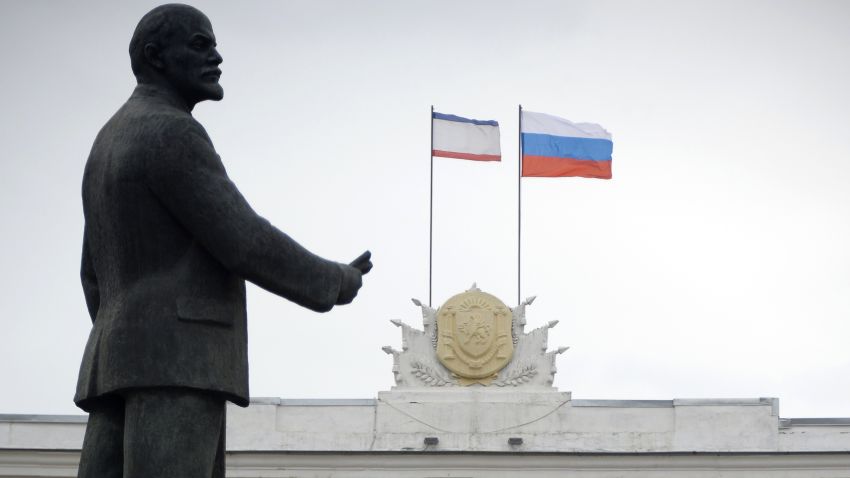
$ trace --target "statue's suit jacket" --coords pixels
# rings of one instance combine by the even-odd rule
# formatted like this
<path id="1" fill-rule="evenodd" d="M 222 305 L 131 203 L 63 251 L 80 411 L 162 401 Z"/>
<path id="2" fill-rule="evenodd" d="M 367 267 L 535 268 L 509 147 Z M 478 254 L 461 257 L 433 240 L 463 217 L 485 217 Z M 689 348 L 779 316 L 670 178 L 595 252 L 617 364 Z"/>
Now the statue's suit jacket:
<path id="1" fill-rule="evenodd" d="M 244 407 L 248 402 L 247 328 L 244 279 L 317 312 L 331 310 L 338 297 L 342 275 L 341 265 L 312 254 L 254 212 L 231 181 L 204 128 L 184 109 L 160 96 L 153 87 L 140 85 L 97 135 L 85 169 L 82 189 L 85 223 L 81 275 L 86 302 L 93 322 L 81 365 L 75 401 L 83 409 L 99 396 L 141 387 L 186 387 L 216 392 Z"/>

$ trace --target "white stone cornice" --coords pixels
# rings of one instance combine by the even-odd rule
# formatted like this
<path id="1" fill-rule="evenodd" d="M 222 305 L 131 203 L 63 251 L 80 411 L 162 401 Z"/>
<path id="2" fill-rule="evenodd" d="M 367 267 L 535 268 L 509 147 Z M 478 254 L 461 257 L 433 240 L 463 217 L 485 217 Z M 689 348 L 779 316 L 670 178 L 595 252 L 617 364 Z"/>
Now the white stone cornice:
<path id="1" fill-rule="evenodd" d="M 785 478 L 832 478 L 850 475 L 850 453 L 828 454 L 721 454 L 524 454 L 426 453 L 329 454 L 321 453 L 304 454 L 292 453 L 235 453 L 228 456 L 228 477 L 303 478 L 327 477 L 342 478 L 417 478 L 426 477 L 515 478 L 551 478 L 567 476 L 602 478 L 624 477 L 631 478 L 667 477 L 720 478 L 764 478 L 781 476 Z"/>
<path id="2" fill-rule="evenodd" d="M 420 478 L 424 476 L 436 478 L 460 477 L 479 478 L 559 478 L 565 476 L 596 478 L 648 478 L 652 477 L 701 478 L 830 478 L 850 476 L 850 453 L 656 453 L 634 454 L 580 453 L 447 453 L 431 452 L 357 453 L 237 452 L 229 452 L 227 476 L 234 478 Z M 72 478 L 76 476 L 79 452 L 59 450 L 7 450 L 0 450 L 0 478 L 61 477 Z"/>

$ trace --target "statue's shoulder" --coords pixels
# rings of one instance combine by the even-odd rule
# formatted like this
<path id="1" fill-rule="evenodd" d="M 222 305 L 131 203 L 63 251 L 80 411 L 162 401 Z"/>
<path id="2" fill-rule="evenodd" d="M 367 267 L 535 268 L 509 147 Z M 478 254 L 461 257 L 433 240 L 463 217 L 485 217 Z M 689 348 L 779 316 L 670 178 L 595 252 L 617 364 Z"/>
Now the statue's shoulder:
<path id="1" fill-rule="evenodd" d="M 190 134 L 196 134 L 208 138 L 205 130 L 201 124 L 187 112 L 162 102 L 140 98 L 132 98 L 127 101 L 113 118 L 115 127 L 121 129 L 130 128 L 136 131 L 137 137 L 142 138 L 146 141 L 156 141 L 180 138 Z"/>

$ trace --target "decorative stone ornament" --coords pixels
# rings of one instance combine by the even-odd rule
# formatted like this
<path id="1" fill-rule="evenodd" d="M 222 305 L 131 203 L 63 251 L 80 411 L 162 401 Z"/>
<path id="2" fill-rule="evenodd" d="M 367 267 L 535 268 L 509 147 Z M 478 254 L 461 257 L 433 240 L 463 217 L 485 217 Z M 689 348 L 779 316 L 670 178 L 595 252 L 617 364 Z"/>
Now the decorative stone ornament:
<path id="1" fill-rule="evenodd" d="M 488 385 L 496 378 L 497 373 L 509 363 L 513 353 L 512 326 L 512 315 L 509 308 L 493 295 L 483 292 L 475 287 L 450 299 L 437 311 L 438 336 L 436 353 L 440 362 L 457 377 L 462 385 L 477 383 Z"/>
<path id="2" fill-rule="evenodd" d="M 534 301 L 534 297 L 528 298 L 512 310 L 497 298 L 480 290 L 473 284 L 470 290 L 452 297 L 438 311 L 413 298 L 414 303 L 421 308 L 424 330 L 419 330 L 399 320 L 390 321 L 402 330 L 402 351 L 389 346 L 382 347 L 385 352 L 393 356 L 393 371 L 397 389 L 467 386 L 482 386 L 494 389 L 505 388 L 531 388 L 551 390 L 556 369 L 555 356 L 566 351 L 568 346 L 547 352 L 548 330 L 559 322 L 554 320 L 525 334 L 525 308 Z"/>

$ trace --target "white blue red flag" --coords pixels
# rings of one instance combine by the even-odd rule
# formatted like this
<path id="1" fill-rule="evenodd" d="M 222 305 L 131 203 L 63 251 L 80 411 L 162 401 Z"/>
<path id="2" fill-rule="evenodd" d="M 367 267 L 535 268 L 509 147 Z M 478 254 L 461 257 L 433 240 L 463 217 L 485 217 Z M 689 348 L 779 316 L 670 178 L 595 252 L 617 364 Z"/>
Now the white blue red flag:
<path id="1" fill-rule="evenodd" d="M 579 177 L 609 179 L 613 176 L 611 167 L 613 144 L 611 134 L 598 124 L 588 123 L 577 123 L 555 116 L 522 110 L 521 121 L 522 161 L 522 177 Z"/>
<path id="2" fill-rule="evenodd" d="M 454 115 L 432 112 L 432 156 L 484 161 L 501 161 L 499 125 L 497 121 L 469 119 Z"/>

